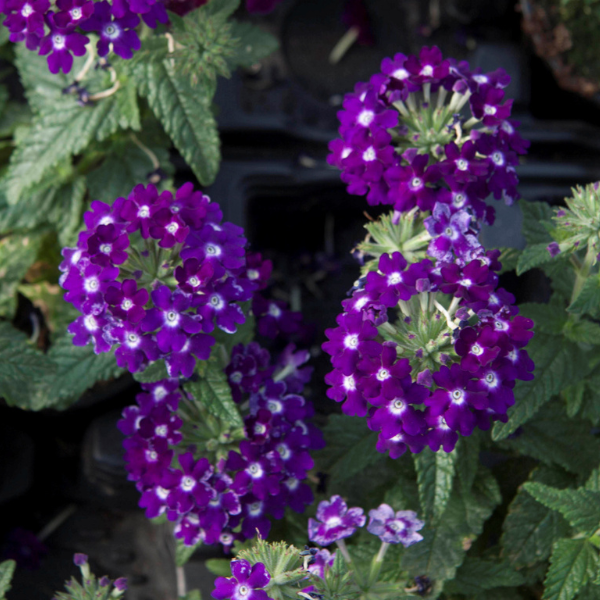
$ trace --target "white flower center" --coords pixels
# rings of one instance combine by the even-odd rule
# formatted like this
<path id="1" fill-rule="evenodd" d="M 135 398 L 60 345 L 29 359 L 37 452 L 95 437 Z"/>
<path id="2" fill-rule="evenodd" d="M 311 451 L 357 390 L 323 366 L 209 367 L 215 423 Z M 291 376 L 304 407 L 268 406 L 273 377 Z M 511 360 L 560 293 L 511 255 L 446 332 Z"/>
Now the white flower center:
<path id="1" fill-rule="evenodd" d="M 163 501 L 165 501 L 166 500 L 168 496 L 170 491 L 160 486 L 156 488 L 156 494 L 159 499 Z"/>
<path id="2" fill-rule="evenodd" d="M 166 314 L 166 319 L 169 325 L 175 325 L 178 320 L 178 315 L 176 312 L 172 311 L 168 311 Z"/>
<path id="3" fill-rule="evenodd" d="M 149 217 L 150 215 L 150 209 L 148 206 L 144 205 L 139 208 L 137 215 L 140 218 L 144 219 Z"/>
<path id="4" fill-rule="evenodd" d="M 254 433 L 258 435 L 261 435 L 265 433 L 267 428 L 266 427 L 264 424 L 260 423 L 256 423 L 254 429 Z"/>
<path id="5" fill-rule="evenodd" d="M 494 325 L 496 330 L 502 331 L 506 331 L 509 327 L 508 323 L 505 322 L 500 320 L 495 320 Z"/>
<path id="6" fill-rule="evenodd" d="M 139 345 L 140 341 L 140 337 L 135 333 L 130 331 L 127 335 L 126 340 L 127 346 L 131 348 L 135 348 Z"/>
<path id="7" fill-rule="evenodd" d="M 188 492 L 194 489 L 196 483 L 194 479 L 190 476 L 186 476 L 182 478 L 181 483 L 181 489 L 185 491 L 186 492 Z"/>
<path id="8" fill-rule="evenodd" d="M 485 380 L 489 387 L 494 386 L 497 380 L 495 374 L 493 373 L 489 373 L 485 376 Z"/>
<path id="9" fill-rule="evenodd" d="M 471 346 L 471 353 L 476 356 L 478 356 L 482 355 L 484 351 L 483 348 L 476 343 Z"/>
<path id="10" fill-rule="evenodd" d="M 211 244 L 207 244 L 205 248 L 206 255 L 207 254 L 213 256 L 219 256 L 221 252 L 220 253 L 220 248 L 216 246 Z"/>
<path id="11" fill-rule="evenodd" d="M 282 412 L 283 405 L 280 401 L 274 400 L 270 399 L 272 400 L 268 400 L 267 405 L 268 410 L 272 413 L 275 414 Z"/>
<path id="12" fill-rule="evenodd" d="M 288 460 L 291 455 L 291 452 L 288 447 L 284 444 L 281 444 L 277 446 L 277 450 L 283 461 Z"/>
<path id="13" fill-rule="evenodd" d="M 504 158 L 503 154 L 499 151 L 495 151 L 491 156 L 492 160 L 493 161 L 495 165 L 500 166 L 504 165 Z"/>
<path id="14" fill-rule="evenodd" d="M 193 287 L 196 287 L 200 285 L 200 281 L 197 276 L 193 276 L 188 279 L 188 283 Z"/>
<path id="15" fill-rule="evenodd" d="M 238 595 L 243 597 L 248 595 L 250 591 L 250 588 L 246 585 L 240 585 L 238 588 Z"/>
<path id="16" fill-rule="evenodd" d="M 345 337 L 344 342 L 345 347 L 354 350 L 358 347 L 359 343 L 359 338 L 357 334 L 350 334 Z"/>
<path id="17" fill-rule="evenodd" d="M 107 243 L 100 245 L 100 252 L 107 255 L 111 253 L 112 249 L 112 244 L 108 243 Z"/>
<path id="18" fill-rule="evenodd" d="M 341 154 L 341 158 L 342 160 L 346 158 L 351 154 L 352 150 L 351 148 L 347 147 L 346 147 L 342 150 Z"/>
<path id="19" fill-rule="evenodd" d="M 408 78 L 409 77 L 409 73 L 406 69 L 402 68 L 399 68 L 393 72 L 391 76 L 396 79 L 400 80 L 404 80 Z"/>
<path id="20" fill-rule="evenodd" d="M 23 6 L 23 7 L 21 11 L 22 16 L 25 18 L 26 18 L 34 12 L 32 7 L 27 3 Z"/>
<path id="21" fill-rule="evenodd" d="M 356 390 L 356 383 L 353 375 L 343 376 L 343 382 L 342 384 L 345 390 L 349 391 L 353 391 Z"/>
<path id="22" fill-rule="evenodd" d="M 420 73 L 421 75 L 429 77 L 433 75 L 433 67 L 430 65 L 426 65 L 421 69 Z"/>
<path id="23" fill-rule="evenodd" d="M 215 294 L 213 294 L 210 299 L 210 304 L 217 310 L 218 310 L 222 309 L 224 305 L 224 301 L 223 300 L 219 295 Z"/>
<path id="24" fill-rule="evenodd" d="M 166 425 L 160 425 L 155 428 L 155 434 L 160 437 L 166 437 L 168 433 L 168 429 Z"/>
<path id="25" fill-rule="evenodd" d="M 451 394 L 452 400 L 454 404 L 462 404 L 464 400 L 464 391 L 460 389 L 454 389 Z"/>
<path id="26" fill-rule="evenodd" d="M 398 533 L 404 531 L 406 528 L 405 524 L 401 521 L 397 520 L 393 520 L 388 526 L 389 528 Z"/>
<path id="27" fill-rule="evenodd" d="M 85 291 L 90 292 L 97 292 L 100 286 L 100 283 L 97 277 L 91 277 L 89 278 L 84 280 L 84 287 Z"/>
<path id="28" fill-rule="evenodd" d="M 243 377 L 243 376 L 242 372 L 236 371 L 230 375 L 230 381 L 234 383 L 234 384 L 238 384 L 242 381 Z"/>
<path id="29" fill-rule="evenodd" d="M 133 303 L 131 299 L 127 298 L 125 298 L 122 303 L 121 305 L 122 309 L 128 311 L 133 305 Z"/>
<path id="30" fill-rule="evenodd" d="M 458 159 L 456 162 L 457 168 L 462 171 L 466 171 L 468 168 L 468 161 L 467 161 L 464 159 Z"/>
<path id="31" fill-rule="evenodd" d="M 94 331 L 98 329 L 98 324 L 94 316 L 92 315 L 87 315 L 84 319 L 84 323 L 85 327 L 89 332 Z"/>
<path id="32" fill-rule="evenodd" d="M 326 525 L 329 527 L 333 528 L 339 526 L 342 522 L 341 518 L 337 516 L 333 516 L 326 521 Z"/>
<path id="33" fill-rule="evenodd" d="M 119 27 L 115 24 L 114 23 L 110 23 L 104 28 L 103 32 L 105 36 L 112 40 L 117 39 L 120 35 L 121 32 Z"/>
<path id="34" fill-rule="evenodd" d="M 82 13 L 81 8 L 77 7 L 76 7 L 69 11 L 69 13 L 73 20 L 78 20 L 82 17 Z"/>
<path id="35" fill-rule="evenodd" d="M 421 187 L 423 183 L 423 181 L 422 179 L 418 177 L 414 177 L 411 181 L 411 186 L 413 189 L 417 189 Z"/>
<path id="36" fill-rule="evenodd" d="M 380 368 L 377 373 L 376 378 L 380 381 L 384 381 L 390 378 L 390 373 L 387 369 L 383 368 Z"/>
<path id="37" fill-rule="evenodd" d="M 286 486 L 290 491 L 294 491 L 295 490 L 299 487 L 300 483 L 300 481 L 296 478 L 290 477 L 292 478 L 290 478 L 284 482 Z"/>
<path id="38" fill-rule="evenodd" d="M 263 469 L 259 463 L 253 463 L 251 464 L 250 464 L 247 470 L 251 477 L 256 479 L 262 477 L 263 473 Z"/>
<path id="39" fill-rule="evenodd" d="M 271 303 L 268 310 L 268 314 L 276 319 L 280 317 L 282 313 L 282 311 L 276 304 L 272 303 Z"/>
<path id="40" fill-rule="evenodd" d="M 357 120 L 360 125 L 364 127 L 368 127 L 372 122 L 375 116 L 375 112 L 368 110 L 364 110 L 358 115 Z"/>
<path id="41" fill-rule="evenodd" d="M 262 502 L 256 502 L 250 505 L 249 504 L 248 512 L 250 516 L 259 516 L 262 512 Z"/>
<path id="42" fill-rule="evenodd" d="M 59 34 L 55 34 L 52 38 L 52 40 L 53 46 L 55 50 L 61 50 L 65 48 L 66 44 L 66 40 L 65 36 Z"/>
<path id="43" fill-rule="evenodd" d="M 460 208 L 461 207 L 465 204 L 466 200 L 467 199 L 465 194 L 461 192 L 458 192 L 453 194 L 453 205 Z"/>
<path id="44" fill-rule="evenodd" d="M 389 275 L 387 281 L 389 286 L 390 285 L 396 285 L 402 282 L 402 274 L 398 272 L 394 272 Z"/>
<path id="45" fill-rule="evenodd" d="M 364 151 L 363 156 L 363 160 L 366 162 L 370 162 L 375 160 L 376 158 L 376 154 L 375 150 L 372 146 L 368 148 L 368 149 Z"/>
<path id="46" fill-rule="evenodd" d="M 258 279 L 260 275 L 258 270 L 254 269 L 250 269 L 247 271 L 247 275 L 248 279 L 253 280 L 254 280 Z"/>
<path id="47" fill-rule="evenodd" d="M 168 393 L 166 389 L 162 386 L 158 386 L 158 387 L 154 389 L 153 394 L 155 400 L 158 401 L 162 400 L 167 394 Z"/>
<path id="48" fill-rule="evenodd" d="M 466 278 L 467 279 L 461 279 L 458 283 L 464 287 L 469 287 L 472 285 L 472 281 L 470 279 Z"/>
<path id="49" fill-rule="evenodd" d="M 171 222 L 166 228 L 167 232 L 171 234 L 175 234 L 178 230 L 179 229 L 179 225 L 177 223 L 173 222 Z"/>
<path id="50" fill-rule="evenodd" d="M 494 106 L 490 105 L 485 105 L 484 108 L 484 114 L 492 116 L 496 114 L 497 110 L 498 109 Z"/>

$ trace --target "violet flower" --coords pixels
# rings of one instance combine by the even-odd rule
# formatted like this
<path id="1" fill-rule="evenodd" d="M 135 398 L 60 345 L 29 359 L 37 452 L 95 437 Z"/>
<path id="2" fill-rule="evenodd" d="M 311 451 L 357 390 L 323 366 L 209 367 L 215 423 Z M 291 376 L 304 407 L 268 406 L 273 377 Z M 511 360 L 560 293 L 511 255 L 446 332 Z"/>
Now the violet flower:
<path id="1" fill-rule="evenodd" d="M 316 520 L 310 518 L 308 524 L 308 534 L 309 540 L 322 546 L 326 546 L 337 541 L 353 535 L 358 528 L 363 527 L 366 521 L 362 508 L 356 507 L 348 509 L 347 505 L 340 496 L 334 494 L 329 501 L 321 501 L 317 509 Z"/>
<path id="2" fill-rule="evenodd" d="M 408 547 L 422 540 L 423 536 L 417 533 L 424 526 L 424 522 L 417 519 L 416 512 L 408 510 L 395 512 L 388 504 L 382 504 L 376 509 L 369 510 L 369 523 L 367 526 L 367 530 L 374 535 L 378 536 L 383 543 L 392 544 L 397 544 L 401 543 L 404 547 Z"/>
<path id="3" fill-rule="evenodd" d="M 270 576 L 264 564 L 259 562 L 251 566 L 249 562 L 243 559 L 231 561 L 231 566 L 232 578 L 218 577 L 215 582 L 215 588 L 211 594 L 216 600 L 269 600 L 269 595 L 261 588 L 265 588 L 270 582 Z"/>

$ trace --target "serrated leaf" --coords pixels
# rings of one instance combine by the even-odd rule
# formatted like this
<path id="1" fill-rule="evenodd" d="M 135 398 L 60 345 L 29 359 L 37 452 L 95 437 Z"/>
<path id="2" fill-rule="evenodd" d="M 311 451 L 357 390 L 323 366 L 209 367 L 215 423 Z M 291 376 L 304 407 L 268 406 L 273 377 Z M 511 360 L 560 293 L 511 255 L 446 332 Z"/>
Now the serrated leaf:
<path id="1" fill-rule="evenodd" d="M 195 551 L 202 545 L 202 541 L 201 541 L 194 545 L 189 546 L 184 544 L 180 539 L 176 539 L 176 553 L 175 560 L 176 566 L 181 567 L 185 565 L 189 560 Z"/>
<path id="2" fill-rule="evenodd" d="M 382 455 L 377 452 L 376 448 L 377 434 L 370 431 L 363 420 L 340 415 L 331 415 L 323 431 L 327 445 L 326 449 L 316 454 L 319 469 L 330 474 L 333 480 L 332 485 L 337 484 L 355 476 L 369 466 L 382 459 Z"/>
<path id="3" fill-rule="evenodd" d="M 65 409 L 79 399 L 83 393 L 97 382 L 106 381 L 117 377 L 126 372 L 117 366 L 114 356 L 114 351 L 96 355 L 92 345 L 82 346 L 74 346 L 69 334 L 57 339 L 50 349 L 47 355 L 55 367 L 51 377 L 47 377 L 37 388 L 32 398 L 35 410 L 50 407 L 61 410 Z"/>
<path id="4" fill-rule="evenodd" d="M 28 343 L 24 334 L 5 322 L 0 322 L 0 397 L 4 398 L 9 405 L 15 405 L 20 408 L 37 410 L 42 407 L 37 406 L 33 397 L 36 387 L 53 375 L 55 368 L 54 363 L 44 354 L 36 350 Z"/>
<path id="5" fill-rule="evenodd" d="M 480 438 L 476 431 L 470 436 L 460 438 L 457 446 L 458 454 L 455 467 L 461 483 L 462 489 L 466 490 L 470 490 L 472 486 L 479 467 Z"/>
<path id="6" fill-rule="evenodd" d="M 599 468 L 594 469 L 590 475 L 584 486 L 588 490 L 596 492 L 600 492 L 600 466 Z"/>
<path id="7" fill-rule="evenodd" d="M 524 426 L 520 435 L 506 442 L 505 448 L 515 449 L 526 455 L 530 456 L 552 466 L 557 465 L 571 472 L 587 476 L 598 463 L 598 458 L 600 454 L 600 441 L 590 433 L 589 424 L 580 419 L 566 419 L 564 409 L 557 403 L 553 403 Z"/>
<path id="8" fill-rule="evenodd" d="M 230 387 L 225 372 L 220 367 L 215 359 L 211 357 L 206 363 L 207 367 L 202 377 L 197 381 L 190 381 L 185 384 L 186 390 L 192 394 L 197 402 L 207 408 L 210 413 L 234 427 L 242 427 L 243 424 L 239 410 L 233 400 Z"/>
<path id="9" fill-rule="evenodd" d="M 600 279 L 598 273 L 586 279 L 580 292 L 573 302 L 569 306 L 567 310 L 572 313 L 577 314 L 589 314 L 594 315 L 598 310 L 600 306 Z"/>
<path id="10" fill-rule="evenodd" d="M 240 4 L 240 0 L 211 0 L 211 2 L 202 7 L 205 15 L 208 16 L 216 17 L 224 21 L 236 11 Z"/>
<path id="11" fill-rule="evenodd" d="M 522 200 L 518 203 L 523 215 L 523 219 L 522 232 L 529 245 L 540 244 L 544 243 L 547 244 L 553 241 L 550 232 L 553 214 L 552 208 L 547 203 Z"/>
<path id="12" fill-rule="evenodd" d="M 579 412 L 582 406 L 586 389 L 586 382 L 582 380 L 562 390 L 561 395 L 565 399 L 567 415 L 572 418 Z"/>
<path id="13" fill-rule="evenodd" d="M 503 265 L 500 272 L 501 274 L 506 272 L 515 270 L 521 253 L 521 250 L 517 248 L 505 247 L 498 248 L 501 252 L 500 256 L 498 260 Z"/>
<path id="14" fill-rule="evenodd" d="M 515 399 L 515 405 L 509 411 L 509 419 L 507 423 L 495 423 L 492 433 L 493 440 L 500 440 L 505 438 L 530 419 L 542 406 L 563 389 L 587 373 L 588 367 L 587 362 L 578 346 L 565 340 L 561 337 L 544 334 L 536 334 L 529 344 L 527 349 L 535 364 L 535 379 L 527 382 L 519 381 L 514 389 Z"/>
<path id="15" fill-rule="evenodd" d="M 175 74 L 170 58 L 160 63 L 138 65 L 135 71 L 140 88 L 140 92 L 147 96 L 150 106 L 177 148 L 200 181 L 204 185 L 211 184 L 216 175 L 220 160 L 219 138 L 214 117 L 210 105 L 210 100 L 203 94 L 201 89 L 192 87 L 187 76 Z"/>
<path id="16" fill-rule="evenodd" d="M 14 572 L 16 568 L 16 562 L 13 560 L 7 560 L 0 563 L 0 599 L 4 599 L 7 593 L 11 588 L 11 583 Z"/>
<path id="17" fill-rule="evenodd" d="M 100 124 L 96 133 L 96 138 L 100 141 L 106 139 L 115 133 L 120 129 L 131 129 L 138 132 L 141 128 L 140 115 L 137 96 L 137 90 L 134 81 L 122 74 L 117 78 L 120 83 L 120 87 L 111 98 L 109 108 L 103 120 Z"/>
<path id="18" fill-rule="evenodd" d="M 537 502 L 533 497 L 521 487 L 509 507 L 507 515 L 503 524 L 503 531 L 501 542 L 504 556 L 517 568 L 528 567 L 544 561 L 549 557 L 552 545 L 555 541 L 569 532 L 569 525 L 561 515 Z M 532 474 L 531 479 L 556 486 L 564 486 L 569 484 L 570 480 L 561 473 L 544 467 L 535 470 Z"/>
<path id="19" fill-rule="evenodd" d="M 144 371 L 133 374 L 135 380 L 142 383 L 150 383 L 169 378 L 165 363 L 162 359 L 158 361 L 155 361 L 149 364 Z"/>
<path id="20" fill-rule="evenodd" d="M 516 268 L 517 275 L 521 275 L 531 269 L 552 261 L 554 258 L 548 250 L 548 242 L 544 242 L 540 244 L 535 244 L 528 246 L 524 249 L 519 257 Z"/>
<path id="21" fill-rule="evenodd" d="M 447 584 L 444 588 L 445 593 L 469 595 L 476 594 L 498 587 L 506 587 L 519 586 L 524 583 L 524 578 L 508 561 L 494 560 L 486 560 L 476 557 L 468 557 L 458 570 L 455 579 Z"/>
<path id="22" fill-rule="evenodd" d="M 272 35 L 258 27 L 247 22 L 232 21 L 231 35 L 238 40 L 235 52 L 229 59 L 230 65 L 235 66 L 250 67 L 278 49 L 278 40 Z"/>
<path id="23" fill-rule="evenodd" d="M 600 325 L 586 319 L 575 319 L 571 316 L 565 324 L 563 331 L 566 338 L 574 342 L 595 345 L 600 345 Z"/>
<path id="24" fill-rule="evenodd" d="M 34 234 L 13 235 L 0 239 L 0 316 L 12 318 L 16 307 L 16 291 L 27 271 L 36 259 L 42 240 L 41 232 Z"/>
<path id="25" fill-rule="evenodd" d="M 550 565 L 545 581 L 544 600 L 572 600 L 576 595 L 588 582 L 591 578 L 595 577 L 598 567 L 598 553 L 596 548 L 586 540 L 561 539 L 554 544 L 550 561 Z"/>
<path id="26" fill-rule="evenodd" d="M 443 516 L 436 525 L 429 523 L 419 532 L 425 537 L 422 541 L 406 549 L 401 561 L 401 566 L 408 571 L 410 576 L 425 575 L 435 582 L 435 589 L 432 597 L 437 597 L 445 580 L 452 579 L 465 556 L 466 550 L 481 531 L 484 523 L 500 500 L 498 487 L 494 479 L 487 471 L 482 469 L 479 473 L 472 491 L 465 493 L 460 491 L 459 487 L 453 491 Z"/>
<path id="27" fill-rule="evenodd" d="M 113 143 L 99 167 L 90 172 L 87 176 L 87 181 L 91 198 L 111 204 L 117 197 L 126 197 L 137 184 L 145 182 L 149 173 L 155 169 L 153 163 L 147 154 L 132 141 L 128 140 Z M 169 160 L 168 149 L 152 145 L 148 148 L 158 159 L 161 169 L 170 174 L 172 173 L 172 166 Z"/>
<path id="28" fill-rule="evenodd" d="M 574 528 L 579 532 L 590 534 L 597 530 L 600 525 L 600 492 L 595 492 L 584 488 L 574 489 L 558 489 L 539 482 L 526 482 L 523 487 L 529 493 L 539 502 L 545 506 L 561 513 Z"/>
<path id="29" fill-rule="evenodd" d="M 556 303 L 545 304 L 539 303 L 525 303 L 518 306 L 520 314 L 534 321 L 534 329 L 536 333 L 540 332 L 555 335 L 561 335 L 565 324 L 567 320 L 567 316 L 564 312 L 564 305 L 560 310 Z"/>
<path id="30" fill-rule="evenodd" d="M 420 502 L 425 519 L 435 521 L 443 514 L 451 494 L 455 472 L 455 464 L 459 453 L 456 449 L 450 453 L 442 452 L 432 452 L 428 447 L 420 453 L 414 455 L 414 459 L 418 482 Z"/>
<path id="31" fill-rule="evenodd" d="M 231 571 L 230 560 L 226 559 L 209 559 L 204 562 L 207 569 L 213 574 L 219 576 L 227 577 L 231 577 Z"/>

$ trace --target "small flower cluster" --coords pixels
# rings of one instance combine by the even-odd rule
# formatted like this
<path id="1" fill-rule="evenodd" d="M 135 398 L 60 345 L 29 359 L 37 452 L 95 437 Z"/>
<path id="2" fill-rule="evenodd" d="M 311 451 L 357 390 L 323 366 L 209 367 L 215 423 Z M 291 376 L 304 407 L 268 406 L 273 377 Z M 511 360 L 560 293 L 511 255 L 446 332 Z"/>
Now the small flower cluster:
<path id="1" fill-rule="evenodd" d="M 215 588 L 211 595 L 217 600 L 243 599 L 246 600 L 269 600 L 269 595 L 263 590 L 269 583 L 271 578 L 264 564 L 259 562 L 251 566 L 247 560 L 242 559 L 232 561 L 231 566 L 232 578 L 218 577 L 215 582 Z"/>
<path id="2" fill-rule="evenodd" d="M 328 501 L 320 501 L 316 515 L 316 519 L 309 519 L 308 528 L 308 534 L 309 540 L 322 546 L 326 546 L 351 536 L 366 523 L 363 509 L 358 507 L 348 509 L 347 505 L 340 496 L 335 495 Z M 401 511 L 395 512 L 388 504 L 382 504 L 376 509 L 369 511 L 369 522 L 367 530 L 374 535 L 378 536 L 384 544 L 401 544 L 406 547 L 423 540 L 422 536 L 417 532 L 424 526 L 423 522 L 417 519 L 415 511 Z M 326 556 L 322 558 L 327 561 L 331 559 Z"/>
<path id="3" fill-rule="evenodd" d="M 469 216 L 481 222 L 493 222 L 493 209 L 482 202 L 490 194 L 511 204 L 518 196 L 516 188 L 518 181 L 515 170 L 519 154 L 525 153 L 529 144 L 520 137 L 516 130 L 517 123 L 509 121 L 513 100 L 505 100 L 505 90 L 511 78 L 501 69 L 488 74 L 471 71 L 467 63 L 444 58 L 437 47 L 424 47 L 418 57 L 399 54 L 382 62 L 382 72 L 373 76 L 369 82 L 357 84 L 354 93 L 348 94 L 339 113 L 341 138 L 331 141 L 329 162 L 342 170 L 341 177 L 351 194 L 365 195 L 370 205 L 391 204 L 397 212 L 406 212 L 415 207 L 428 212 L 438 203 L 446 206 L 444 219 L 452 223 L 452 229 L 465 234 Z M 461 113 L 468 103 L 471 114 L 466 116 Z"/>
<path id="4" fill-rule="evenodd" d="M 519 315 L 512 295 L 502 289 L 497 289 L 499 264 L 496 250 L 461 267 L 452 261 L 434 267 L 428 259 L 408 266 L 402 254 L 381 255 L 377 271 L 368 272 L 363 289 L 356 290 L 351 298 L 342 302 L 345 312 L 337 318 L 338 327 L 325 331 L 329 340 L 322 347 L 331 357 L 334 370 L 326 376 L 329 397 L 343 403 L 342 410 L 345 414 L 367 417 L 370 429 L 380 432 L 377 449 L 396 459 L 408 449 L 418 454 L 427 444 L 434 452 L 441 447 L 448 453 L 454 448 L 459 434 L 469 436 L 475 428 L 488 429 L 492 420 L 507 421 L 506 411 L 514 402 L 513 388 L 516 379 L 531 380 L 534 365 L 524 348 L 532 336 L 533 322 Z M 388 310 L 399 306 L 401 315 L 394 324 L 389 321 Z"/>
<path id="5" fill-rule="evenodd" d="M 269 265 L 262 265 L 260 255 L 254 255 L 250 269 L 246 263 L 245 251 L 246 241 L 241 228 L 230 223 L 222 223 L 222 212 L 217 205 L 187 182 L 174 195 L 167 191 L 159 193 L 153 185 L 135 187 L 127 198 L 117 198 L 112 206 L 95 200 L 84 217 L 87 229 L 80 233 L 76 248 L 64 248 L 60 282 L 66 291 L 65 298 L 83 314 L 68 327 L 75 345 L 94 344 L 95 353 L 107 352 L 116 345 L 116 363 L 132 372 L 142 371 L 151 361 L 164 359 L 170 376 L 191 376 L 197 359 L 204 360 L 209 357 L 215 339 L 211 335 L 216 326 L 228 333 L 234 333 L 245 317 L 238 303 L 249 300 L 262 283 L 263 274 L 268 276 Z"/>
<path id="6" fill-rule="evenodd" d="M 254 342 L 247 346 L 239 345 L 234 348 L 227 372 L 234 399 L 240 402 L 248 397 L 250 410 L 244 421 L 244 438 L 237 449 L 232 449 L 212 465 L 206 457 L 196 459 L 193 451 L 195 439 L 182 436 L 185 414 L 177 412 L 183 397 L 176 379 L 143 385 L 145 392 L 137 396 L 137 406 L 126 408 L 118 427 L 128 437 L 125 441 L 127 469 L 142 495 L 140 503 L 149 519 L 165 513 L 169 520 L 176 522 L 175 535 L 189 546 L 201 541 L 209 544 L 220 543 L 228 549 L 236 539 L 243 540 L 255 537 L 257 529 L 264 538 L 270 530 L 269 516 L 282 519 L 286 506 L 300 513 L 313 499 L 310 487 L 303 482 L 314 463 L 308 451 L 322 447 L 321 433 L 307 421 L 313 414 L 313 407 L 299 393 L 310 376 L 310 368 L 298 368 L 308 357 L 308 353 L 294 351 L 294 347 L 288 347 L 277 364 L 271 366 L 269 353 Z M 172 467 L 175 454 L 181 468 Z"/>

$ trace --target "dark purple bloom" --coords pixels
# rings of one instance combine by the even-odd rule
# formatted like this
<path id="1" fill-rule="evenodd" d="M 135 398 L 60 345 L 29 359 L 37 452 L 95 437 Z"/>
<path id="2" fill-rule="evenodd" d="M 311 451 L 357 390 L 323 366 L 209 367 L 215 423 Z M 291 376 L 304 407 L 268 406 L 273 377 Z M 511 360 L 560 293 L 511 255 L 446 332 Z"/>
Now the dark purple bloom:
<path id="1" fill-rule="evenodd" d="M 419 58 L 412 56 L 408 57 L 405 66 L 406 70 L 412 75 L 414 80 L 421 83 L 432 82 L 438 82 L 445 78 L 449 72 L 449 60 L 444 60 L 440 49 L 434 46 L 430 48 L 424 47 L 420 50 Z"/>
<path id="2" fill-rule="evenodd" d="M 132 323 L 137 323 L 142 320 L 145 314 L 144 308 L 149 299 L 149 295 L 146 289 L 138 289 L 135 280 L 128 279 L 123 281 L 120 288 L 113 285 L 108 288 L 105 294 L 105 299 L 108 304 L 113 306 L 112 313 L 117 316 Z"/>
<path id="3" fill-rule="evenodd" d="M 550 256 L 554 258 L 556 256 L 560 253 L 560 248 L 557 242 L 551 242 L 547 247 L 548 253 L 549 251 Z"/>
<path id="4" fill-rule="evenodd" d="M 299 331 L 301 318 L 301 313 L 290 311 L 285 302 L 276 300 L 267 300 L 259 294 L 254 294 L 252 302 L 252 311 L 258 322 L 258 330 L 260 334 L 273 339 L 281 332 L 288 336 Z"/>
<path id="5" fill-rule="evenodd" d="M 75 553 L 74 556 L 73 560 L 75 565 L 78 566 L 82 566 L 88 563 L 88 556 L 82 553 Z"/>
<path id="6" fill-rule="evenodd" d="M 127 587 L 127 579 L 122 577 L 117 579 L 114 582 L 114 586 L 119 592 L 123 592 L 126 591 Z"/>
<path id="7" fill-rule="evenodd" d="M 179 288 L 186 292 L 191 293 L 197 292 L 210 281 L 214 273 L 214 268 L 209 262 L 201 263 L 196 259 L 192 258 L 185 261 L 182 266 L 178 266 L 175 270 L 175 277 L 179 284 Z"/>
<path id="8" fill-rule="evenodd" d="M 460 149 L 453 141 L 445 146 L 446 160 L 440 163 L 440 168 L 446 176 L 459 183 L 465 183 L 475 181 L 479 178 L 487 175 L 489 168 L 489 164 L 475 157 L 477 150 L 476 144 L 469 140 L 463 144 Z"/>
<path id="9" fill-rule="evenodd" d="M 139 23 L 139 18 L 131 12 L 119 18 L 113 18 L 110 4 L 104 1 L 94 3 L 94 14 L 80 26 L 86 31 L 98 32 L 100 39 L 97 44 L 98 55 L 102 57 L 107 56 L 111 49 L 119 56 L 124 59 L 130 59 L 133 55 L 133 51 L 140 49 L 141 43 L 135 29 Z"/>
<path id="10" fill-rule="evenodd" d="M 477 372 L 480 368 L 489 364 L 497 357 L 501 350 L 498 344 L 500 336 L 491 326 L 485 326 L 479 329 L 472 327 L 466 327 L 462 329 L 455 344 L 455 350 L 461 358 L 461 368 L 472 373 Z"/>
<path id="11" fill-rule="evenodd" d="M 458 259 L 468 260 L 471 251 L 480 246 L 478 239 L 471 229 L 472 216 L 465 210 L 459 210 L 452 214 L 450 207 L 437 201 L 434 207 L 431 217 L 426 218 L 424 224 L 428 232 L 433 238 L 428 248 L 428 254 L 440 261 L 453 261 L 452 252 Z"/>
<path id="12" fill-rule="evenodd" d="M 58 26 L 64 28 L 71 26 L 77 26 L 91 16 L 94 11 L 94 4 L 92 0 L 57 0 L 56 5 L 59 10 L 55 16 L 55 21 Z"/>
<path id="13" fill-rule="evenodd" d="M 325 376 L 325 382 L 330 386 L 326 392 L 327 396 L 337 402 L 343 402 L 342 407 L 342 411 L 349 416 L 358 416 L 362 417 L 366 416 L 368 409 L 367 401 L 358 385 L 357 378 L 355 374 L 344 375 L 342 371 L 336 369 Z"/>
<path id="14" fill-rule="evenodd" d="M 72 67 L 73 61 L 73 55 L 78 56 L 83 56 L 86 51 L 86 45 L 89 41 L 88 37 L 76 32 L 71 29 L 59 27 L 55 22 L 52 15 L 48 15 L 48 23 L 50 27 L 50 32 L 41 39 L 39 53 L 41 55 L 49 55 L 47 59 L 49 69 L 51 73 L 56 74 L 61 70 L 65 73 L 69 73 Z"/>
<path id="15" fill-rule="evenodd" d="M 195 461 L 191 452 L 187 452 L 178 456 L 182 470 L 176 472 L 179 481 L 173 486 L 169 493 L 167 500 L 168 507 L 181 513 L 185 513 L 191 510 L 194 505 L 203 506 L 207 505 L 210 500 L 212 495 L 207 481 L 212 474 L 213 470 L 206 458 Z"/>
<path id="16" fill-rule="evenodd" d="M 415 512 L 407 510 L 395 512 L 388 504 L 382 504 L 376 509 L 369 510 L 369 523 L 367 526 L 367 530 L 374 535 L 378 536 L 383 543 L 396 544 L 400 543 L 406 547 L 410 546 L 424 539 L 418 532 L 425 524 L 418 519 Z"/>
<path id="17" fill-rule="evenodd" d="M 310 518 L 308 524 L 308 534 L 309 540 L 320 545 L 325 546 L 329 545 L 334 542 L 353 535 L 357 528 L 363 527 L 366 521 L 362 508 L 357 507 L 348 509 L 347 505 L 340 496 L 335 495 L 328 501 L 323 501 L 319 503 L 316 516 L 317 520 Z"/>
<path id="18" fill-rule="evenodd" d="M 45 16 L 50 7 L 49 0 L 7 0 L 4 6 L 4 10 L 8 15 L 2 24 L 11 32 L 10 41 L 17 42 L 21 41 L 29 37 L 39 40 L 44 34 L 44 22 Z"/>
<path id="19" fill-rule="evenodd" d="M 267 593 L 262 588 L 266 587 L 270 581 L 270 576 L 264 564 L 259 562 L 251 566 L 249 562 L 243 559 L 231 561 L 231 566 L 232 578 L 218 577 L 215 582 L 215 588 L 211 595 L 217 600 L 269 600 Z"/>
<path id="20" fill-rule="evenodd" d="M 510 115 L 513 101 L 508 99 L 502 106 L 501 103 L 504 98 L 505 94 L 503 90 L 495 87 L 483 85 L 481 89 L 470 98 L 470 102 L 471 108 L 475 117 L 482 120 L 485 126 L 492 126 L 508 119 Z"/>

